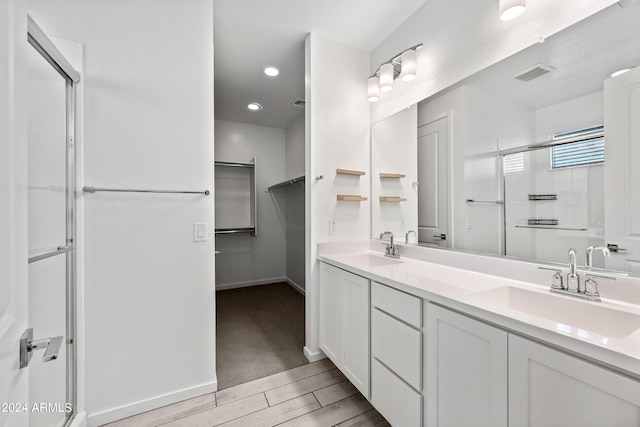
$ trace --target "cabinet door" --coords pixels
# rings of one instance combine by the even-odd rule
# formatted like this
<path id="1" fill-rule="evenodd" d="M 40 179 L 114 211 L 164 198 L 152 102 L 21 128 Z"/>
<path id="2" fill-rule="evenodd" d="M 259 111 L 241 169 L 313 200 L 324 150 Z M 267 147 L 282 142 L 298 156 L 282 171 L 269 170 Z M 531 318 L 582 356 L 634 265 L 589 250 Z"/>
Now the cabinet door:
<path id="1" fill-rule="evenodd" d="M 427 425 L 431 427 L 437 426 L 441 427 L 478 426 L 494 427 L 507 426 L 508 395 L 507 386 L 507 333 L 504 331 L 432 304 L 427 304 L 426 315 L 426 382 L 427 397 L 426 414 Z"/>
<path id="2" fill-rule="evenodd" d="M 343 322 L 344 300 L 344 287 L 342 274 L 342 270 L 324 263 L 320 263 L 319 310 L 319 340 L 320 348 L 332 361 L 339 368 L 342 363 L 342 340 L 341 327 Z"/>
<path id="3" fill-rule="evenodd" d="M 369 352 L 369 333 L 370 287 L 369 280 L 345 271 L 341 271 L 344 288 L 344 321 L 343 362 L 343 373 L 358 389 L 365 397 L 369 398 L 369 374 L 370 370 L 369 363 L 370 359 Z"/>
<path id="4" fill-rule="evenodd" d="M 511 427 L 525 426 L 536 427 L 559 426 L 565 427 L 640 426 L 640 382 L 613 372 L 588 362 L 517 336 L 509 335 L 509 423 Z"/>

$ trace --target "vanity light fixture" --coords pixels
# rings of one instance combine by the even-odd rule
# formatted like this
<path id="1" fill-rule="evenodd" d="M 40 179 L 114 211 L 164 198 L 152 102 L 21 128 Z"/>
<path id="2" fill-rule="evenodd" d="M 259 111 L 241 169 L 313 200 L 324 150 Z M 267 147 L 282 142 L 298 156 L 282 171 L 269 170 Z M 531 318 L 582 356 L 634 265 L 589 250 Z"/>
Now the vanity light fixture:
<path id="1" fill-rule="evenodd" d="M 409 49 L 402 53 L 401 58 L 401 69 L 400 78 L 404 81 L 410 81 L 416 78 L 417 65 L 417 53 L 414 49 Z"/>
<path id="2" fill-rule="evenodd" d="M 381 92 L 390 92 L 393 88 L 393 82 L 395 78 L 399 77 L 404 81 L 410 81 L 415 79 L 417 70 L 417 51 L 424 45 L 418 44 L 396 55 L 388 61 L 384 62 L 374 74 L 370 76 L 367 82 L 367 94 L 369 102 L 375 102 L 379 100 Z"/>
<path id="3" fill-rule="evenodd" d="M 278 68 L 274 66 L 269 66 L 265 67 L 263 71 L 264 71 L 265 75 L 272 77 L 278 76 L 280 72 Z"/>
<path id="4" fill-rule="evenodd" d="M 379 100 L 380 94 L 380 86 L 379 77 L 373 76 L 368 79 L 367 86 L 367 94 L 369 102 L 375 102 Z"/>
<path id="5" fill-rule="evenodd" d="M 526 7 L 526 0 L 500 0 L 499 8 L 500 20 L 505 21 L 510 21 L 520 16 L 524 11 Z"/>
<path id="6" fill-rule="evenodd" d="M 616 77 L 632 70 L 636 66 L 629 66 L 631 67 L 626 67 L 613 72 L 608 76 L 610 77 Z"/>
<path id="7" fill-rule="evenodd" d="M 394 73 L 394 66 L 390 63 L 386 63 L 381 66 L 379 72 L 380 92 L 388 92 L 393 89 Z"/>
<path id="8" fill-rule="evenodd" d="M 258 111 L 263 109 L 262 105 L 256 102 L 252 102 L 247 105 L 247 108 L 252 111 Z"/>

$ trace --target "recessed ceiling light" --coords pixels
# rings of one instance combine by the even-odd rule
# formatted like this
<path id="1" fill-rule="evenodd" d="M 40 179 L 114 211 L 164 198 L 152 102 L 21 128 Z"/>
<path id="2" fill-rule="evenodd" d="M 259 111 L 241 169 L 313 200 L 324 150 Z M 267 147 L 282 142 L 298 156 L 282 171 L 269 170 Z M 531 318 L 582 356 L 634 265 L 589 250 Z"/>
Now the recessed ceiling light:
<path id="1" fill-rule="evenodd" d="M 611 73 L 609 76 L 611 77 L 615 77 L 623 74 L 631 70 L 636 67 L 631 66 L 633 67 L 627 67 L 616 71 Z"/>
<path id="2" fill-rule="evenodd" d="M 262 109 L 263 108 L 261 104 L 254 102 L 253 103 L 249 103 L 247 106 L 248 109 L 252 111 L 258 111 Z"/>
<path id="3" fill-rule="evenodd" d="M 500 0 L 499 8 L 500 20 L 505 21 L 510 21 L 520 16 L 524 12 L 526 5 L 526 0 Z"/>
<path id="4" fill-rule="evenodd" d="M 274 66 L 268 66 L 264 68 L 264 73 L 268 76 L 273 77 L 278 76 L 280 72 L 278 68 Z"/>

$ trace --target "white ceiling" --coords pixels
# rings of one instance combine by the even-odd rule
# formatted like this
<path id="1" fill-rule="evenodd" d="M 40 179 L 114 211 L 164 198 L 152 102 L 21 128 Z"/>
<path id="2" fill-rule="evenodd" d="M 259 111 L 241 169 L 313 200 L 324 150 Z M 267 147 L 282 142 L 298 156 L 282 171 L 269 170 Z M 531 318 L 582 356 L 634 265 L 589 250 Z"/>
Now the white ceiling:
<path id="1" fill-rule="evenodd" d="M 538 109 L 580 96 L 602 90 L 604 81 L 611 72 L 629 66 L 640 66 L 640 2 L 628 2 L 625 7 L 615 4 L 549 38 L 543 43 L 536 44 L 464 80 L 454 87 L 471 84 L 483 91 L 533 109 Z M 528 82 L 521 82 L 510 77 L 538 63 L 554 66 L 554 71 Z"/>
<path id="2" fill-rule="evenodd" d="M 303 109 L 290 105 L 297 99 L 304 99 L 304 39 L 309 32 L 315 32 L 325 37 L 368 52 L 372 50 L 428 0 L 214 0 L 215 99 L 215 118 L 273 127 L 286 128 L 303 113 Z M 263 68 L 268 65 L 275 65 L 281 70 L 281 75 L 273 79 L 264 75 Z M 250 102 L 257 102 L 263 105 L 263 110 L 256 112 L 247 111 L 246 106 Z"/>

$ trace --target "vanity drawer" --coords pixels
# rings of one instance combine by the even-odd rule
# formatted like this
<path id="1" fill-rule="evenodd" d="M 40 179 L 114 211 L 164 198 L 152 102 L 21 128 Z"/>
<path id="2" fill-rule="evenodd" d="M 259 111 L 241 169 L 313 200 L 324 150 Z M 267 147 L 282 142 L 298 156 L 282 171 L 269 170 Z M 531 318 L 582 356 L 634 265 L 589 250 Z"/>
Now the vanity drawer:
<path id="1" fill-rule="evenodd" d="M 374 359 L 372 365 L 372 396 L 371 403 L 387 420 L 392 426 L 413 427 L 420 427 L 422 418 L 422 396 L 412 389 L 378 361 Z"/>
<path id="2" fill-rule="evenodd" d="M 422 361 L 422 332 L 413 328 L 390 316 L 376 308 L 372 308 L 371 320 L 372 356 L 380 361 L 415 389 L 420 392 L 422 375 L 421 369 Z"/>
<path id="3" fill-rule="evenodd" d="M 413 296 L 378 283 L 372 282 L 372 305 L 393 316 L 417 328 L 421 328 L 421 321 L 422 317 L 421 313 L 422 301 L 420 298 Z"/>

